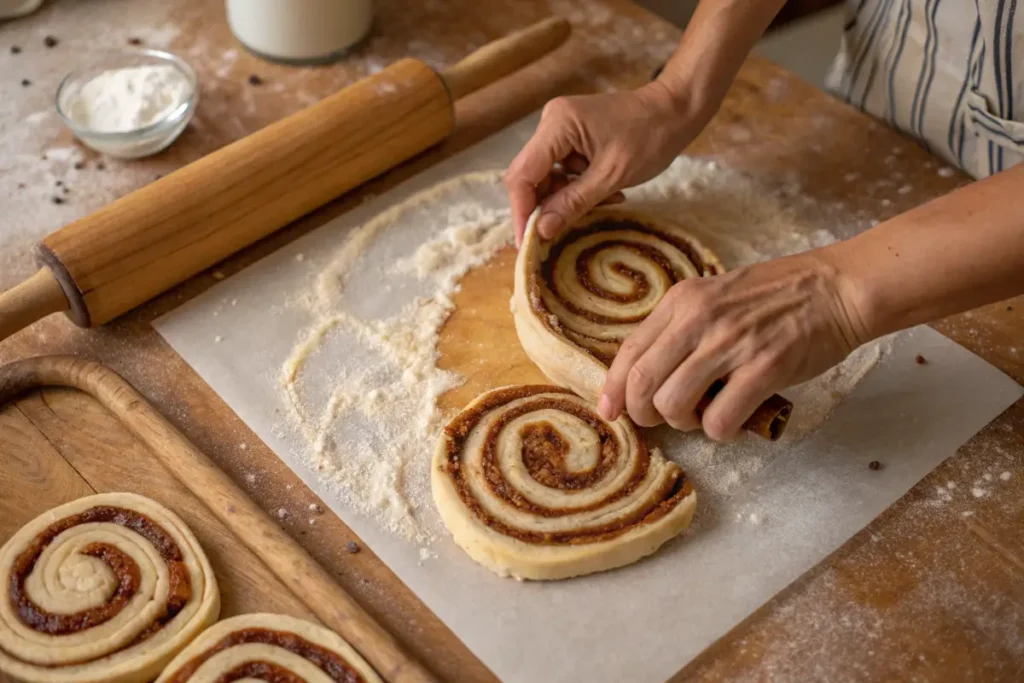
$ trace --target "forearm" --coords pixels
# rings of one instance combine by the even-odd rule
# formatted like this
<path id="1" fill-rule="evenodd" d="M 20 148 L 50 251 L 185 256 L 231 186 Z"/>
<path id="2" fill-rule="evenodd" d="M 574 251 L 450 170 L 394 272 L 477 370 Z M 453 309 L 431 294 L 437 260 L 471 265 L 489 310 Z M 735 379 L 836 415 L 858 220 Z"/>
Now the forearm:
<path id="1" fill-rule="evenodd" d="M 714 115 L 744 61 L 773 19 L 785 4 L 785 0 L 701 0 L 687 27 L 679 47 L 656 80 L 657 84 L 665 87 L 679 107 L 706 120 Z"/>
<path id="2" fill-rule="evenodd" d="M 881 224 L 855 238 L 827 249 L 828 256 L 835 263 L 861 342 L 914 325 L 924 323 L 1024 293 L 1024 164 L 960 189 Z"/>

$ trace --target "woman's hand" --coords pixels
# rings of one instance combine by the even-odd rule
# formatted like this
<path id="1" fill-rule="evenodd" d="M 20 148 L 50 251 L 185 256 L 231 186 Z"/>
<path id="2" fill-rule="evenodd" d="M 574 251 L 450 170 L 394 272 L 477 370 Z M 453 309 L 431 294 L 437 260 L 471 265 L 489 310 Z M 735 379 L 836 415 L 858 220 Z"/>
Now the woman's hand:
<path id="1" fill-rule="evenodd" d="M 703 429 L 714 440 L 732 439 L 758 406 L 773 393 L 816 376 L 842 360 L 867 338 L 856 305 L 856 294 L 827 248 L 769 262 L 752 265 L 720 276 L 688 279 L 673 286 L 654 311 L 623 344 L 610 369 L 598 409 L 605 419 L 614 419 L 626 410 L 634 422 L 650 427 L 664 422 L 679 430 Z M 725 385 L 700 417 L 694 410 L 713 382 L 725 379 Z"/>
<path id="2" fill-rule="evenodd" d="M 657 80 L 631 92 L 557 98 L 546 106 L 536 133 L 509 167 L 506 180 L 518 246 L 522 239 L 528 217 L 538 205 L 542 208 L 537 230 L 547 239 L 603 201 L 622 199 L 616 192 L 650 179 L 664 169 L 706 125 L 720 105 L 741 65 L 785 0 L 701 0 L 689 22 L 679 48 L 665 66 Z"/>
<path id="3" fill-rule="evenodd" d="M 541 207 L 538 229 L 542 237 L 550 238 L 600 203 L 623 200 L 618 190 L 646 181 L 664 170 L 706 123 L 701 117 L 688 114 L 662 83 L 654 82 L 634 91 L 617 93 L 558 98 L 545 105 L 537 131 L 510 165 L 505 177 L 515 229 L 517 246 L 521 242 L 529 216 L 537 206 Z"/>

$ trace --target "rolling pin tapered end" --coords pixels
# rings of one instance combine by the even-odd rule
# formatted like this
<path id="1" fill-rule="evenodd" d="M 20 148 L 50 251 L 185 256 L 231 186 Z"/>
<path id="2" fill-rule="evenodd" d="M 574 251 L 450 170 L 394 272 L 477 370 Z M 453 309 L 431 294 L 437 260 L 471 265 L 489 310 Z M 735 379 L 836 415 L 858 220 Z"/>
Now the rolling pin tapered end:
<path id="1" fill-rule="evenodd" d="M 779 394 L 773 394 L 759 406 L 743 425 L 744 429 L 771 441 L 777 441 L 785 431 L 793 410 L 793 403 Z M 702 416 L 715 397 L 726 384 L 720 380 L 712 384 L 697 405 L 696 410 L 698 416 Z"/>
<path id="2" fill-rule="evenodd" d="M 34 322 L 53 313 L 69 310 L 70 305 L 63 289 L 49 267 L 43 267 L 34 275 L 6 292 L 0 293 L 0 342 Z"/>
<path id="3" fill-rule="evenodd" d="M 442 72 L 442 76 L 453 102 L 524 67 L 557 48 L 566 41 L 571 32 L 571 25 L 565 18 L 555 16 L 541 21 L 485 45 Z"/>

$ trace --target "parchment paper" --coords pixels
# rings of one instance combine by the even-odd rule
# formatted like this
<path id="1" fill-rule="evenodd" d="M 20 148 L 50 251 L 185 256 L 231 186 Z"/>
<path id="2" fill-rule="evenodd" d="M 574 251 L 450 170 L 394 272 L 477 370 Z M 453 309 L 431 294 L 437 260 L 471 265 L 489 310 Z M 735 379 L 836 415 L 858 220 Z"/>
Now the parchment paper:
<path id="1" fill-rule="evenodd" d="M 498 578 L 472 562 L 445 535 L 431 546 L 438 556 L 422 562 L 417 546 L 386 532 L 349 508 L 293 455 L 304 448 L 294 434 L 274 429 L 275 411 L 286 411 L 278 389 L 279 371 L 306 320 L 284 303 L 307 284 L 321 257 L 340 245 L 349 230 L 413 193 L 459 173 L 505 167 L 531 132 L 537 120 L 534 116 L 346 214 L 215 287 L 154 323 L 161 334 L 236 412 L 340 516 L 500 679 L 511 682 L 630 681 L 639 683 L 664 680 L 871 521 L 1021 395 L 1021 387 L 993 367 L 927 327 L 896 336 L 888 353 L 822 427 L 772 461 L 683 537 L 667 545 L 654 557 L 621 570 L 559 583 L 522 583 Z M 866 467 L 872 459 L 887 463 L 882 474 Z M 926 372 L 913 361 L 917 353 L 929 359 Z M 758 524 L 748 523 L 749 514 L 757 514 Z"/>

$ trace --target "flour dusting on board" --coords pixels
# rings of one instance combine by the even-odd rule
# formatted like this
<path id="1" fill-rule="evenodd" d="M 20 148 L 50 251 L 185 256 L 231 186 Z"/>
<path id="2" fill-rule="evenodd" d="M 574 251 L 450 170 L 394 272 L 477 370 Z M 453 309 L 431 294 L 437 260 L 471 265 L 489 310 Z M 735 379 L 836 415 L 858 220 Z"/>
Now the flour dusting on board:
<path id="1" fill-rule="evenodd" d="M 436 399 L 463 381 L 457 374 L 436 368 L 438 331 L 455 307 L 451 298 L 465 272 L 489 259 L 512 238 L 506 199 L 498 171 L 460 176 L 406 199 L 355 229 L 336 252 L 325 258 L 307 290 L 292 303 L 308 311 L 311 322 L 301 333 L 281 371 L 281 389 L 291 412 L 280 428 L 299 432 L 307 446 L 302 458 L 346 503 L 393 533 L 423 546 L 440 530 L 431 509 L 428 467 L 443 420 Z M 771 190 L 751 178 L 710 161 L 681 156 L 660 177 L 628 192 L 630 200 L 653 212 L 667 212 L 682 221 L 732 268 L 834 242 L 833 233 L 801 217 L 785 191 Z M 652 438 L 687 469 L 701 492 L 705 516 L 781 451 L 753 438 L 724 446 L 664 429 L 655 431 Z M 787 393 L 797 404 L 788 439 L 796 440 L 821 423 L 877 361 L 885 348 L 877 343 L 860 349 L 836 369 Z M 741 523 L 761 523 L 765 515 L 753 510 L 744 514 Z"/>
<path id="2" fill-rule="evenodd" d="M 420 513 L 429 497 L 427 462 L 441 422 L 436 406 L 437 397 L 462 382 L 460 376 L 436 368 L 438 331 L 455 306 L 450 297 L 458 288 L 458 280 L 471 268 L 486 261 L 513 237 L 507 208 L 502 207 L 501 173 L 495 171 L 461 176 L 412 197 L 356 229 L 316 279 L 311 294 L 300 303 L 312 313 L 315 320 L 282 368 L 282 383 L 295 425 L 311 442 L 307 456 L 313 468 L 336 487 L 353 507 L 377 520 L 388 530 L 422 544 L 432 536 Z M 401 308 L 391 315 L 378 316 L 379 306 L 360 311 L 347 306 L 350 282 L 367 249 L 376 245 L 384 232 L 390 237 L 406 228 L 415 230 L 420 239 L 406 239 L 403 244 L 419 244 L 412 253 L 388 259 L 395 266 L 377 275 L 378 289 L 405 288 L 410 292 Z M 345 354 L 360 361 L 332 369 L 331 392 L 319 402 L 305 389 L 304 375 L 335 331 L 348 335 Z"/>

